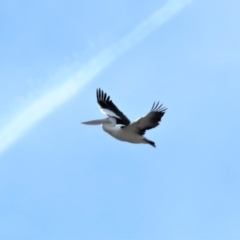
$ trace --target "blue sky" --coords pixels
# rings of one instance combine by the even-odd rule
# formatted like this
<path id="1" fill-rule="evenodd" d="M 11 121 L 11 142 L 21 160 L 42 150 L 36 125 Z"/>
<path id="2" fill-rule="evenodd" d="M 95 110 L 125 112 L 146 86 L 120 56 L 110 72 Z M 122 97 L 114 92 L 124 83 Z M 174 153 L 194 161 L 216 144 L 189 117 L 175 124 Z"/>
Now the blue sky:
<path id="1" fill-rule="evenodd" d="M 158 0 L 150 1 L 44 1 L 11 1 L 0 2 L 0 70 L 1 74 L 0 115 L 0 187 L 1 191 L 0 206 L 0 239 L 174 239 L 240 239 L 240 169 L 239 130 L 240 48 L 240 30 L 239 1 Z M 159 127 L 146 133 L 147 137 L 156 143 L 157 149 L 147 145 L 135 145 L 117 141 L 102 131 L 101 127 L 82 126 L 79 122 L 103 117 L 96 102 L 95 91 L 99 87 L 107 92 L 119 108 L 132 120 L 146 114 L 154 101 L 161 101 L 168 109 Z"/>

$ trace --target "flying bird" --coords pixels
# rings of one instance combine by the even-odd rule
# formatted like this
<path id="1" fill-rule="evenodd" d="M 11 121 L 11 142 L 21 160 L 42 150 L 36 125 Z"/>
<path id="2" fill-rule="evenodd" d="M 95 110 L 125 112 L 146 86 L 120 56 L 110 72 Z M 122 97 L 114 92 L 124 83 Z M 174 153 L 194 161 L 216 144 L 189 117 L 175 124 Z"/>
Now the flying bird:
<path id="1" fill-rule="evenodd" d="M 154 147 L 156 147 L 154 142 L 144 137 L 145 131 L 154 128 L 159 125 L 159 123 L 164 114 L 167 108 L 160 106 L 158 101 L 157 103 L 154 102 L 150 112 L 146 115 L 132 122 L 119 110 L 106 93 L 99 88 L 96 92 L 97 97 L 97 101 L 100 107 L 102 113 L 108 116 L 107 118 L 99 120 L 88 121 L 86 122 L 82 122 L 82 124 L 95 125 L 103 124 L 102 125 L 103 130 L 109 134 L 113 137 L 119 140 L 128 142 L 133 143 L 145 143 L 149 144 Z"/>

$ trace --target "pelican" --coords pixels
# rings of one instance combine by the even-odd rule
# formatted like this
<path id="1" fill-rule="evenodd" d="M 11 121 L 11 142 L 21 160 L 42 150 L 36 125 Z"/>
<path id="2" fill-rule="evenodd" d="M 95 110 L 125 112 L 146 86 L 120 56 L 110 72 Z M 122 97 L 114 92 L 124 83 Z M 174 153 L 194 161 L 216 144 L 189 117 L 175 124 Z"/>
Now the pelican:
<path id="1" fill-rule="evenodd" d="M 100 107 L 102 113 L 108 116 L 107 118 L 99 120 L 88 121 L 86 122 L 82 122 L 82 124 L 95 125 L 102 124 L 102 129 L 113 137 L 119 140 L 128 142 L 133 143 L 142 143 L 149 144 L 154 147 L 156 147 L 154 142 L 144 137 L 145 131 L 154 128 L 159 125 L 159 123 L 164 114 L 167 108 L 160 106 L 158 101 L 155 105 L 155 101 L 150 111 L 147 115 L 146 115 L 132 122 L 119 110 L 106 93 L 99 88 L 96 92 L 97 97 L 97 101 Z"/>

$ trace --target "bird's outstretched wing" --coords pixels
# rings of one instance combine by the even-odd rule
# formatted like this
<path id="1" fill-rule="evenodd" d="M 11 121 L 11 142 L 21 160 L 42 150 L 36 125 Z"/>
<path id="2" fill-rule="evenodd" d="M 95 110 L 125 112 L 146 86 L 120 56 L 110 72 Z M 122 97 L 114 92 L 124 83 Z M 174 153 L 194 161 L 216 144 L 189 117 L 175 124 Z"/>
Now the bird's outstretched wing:
<path id="1" fill-rule="evenodd" d="M 128 125 L 130 124 L 130 120 L 120 111 L 112 101 L 108 95 L 103 91 L 99 88 L 96 93 L 97 97 L 97 101 L 100 107 L 102 112 L 110 117 L 114 117 L 117 121 L 118 124 Z"/>
<path id="2" fill-rule="evenodd" d="M 159 105 L 159 101 L 158 103 L 154 103 L 150 112 L 146 115 L 145 116 L 138 119 L 126 127 L 126 131 L 128 129 L 137 133 L 137 134 L 144 135 L 146 130 L 148 130 L 154 128 L 159 125 L 159 123 L 164 114 L 167 109 L 168 108 L 162 107 L 162 103 L 161 105 Z"/>

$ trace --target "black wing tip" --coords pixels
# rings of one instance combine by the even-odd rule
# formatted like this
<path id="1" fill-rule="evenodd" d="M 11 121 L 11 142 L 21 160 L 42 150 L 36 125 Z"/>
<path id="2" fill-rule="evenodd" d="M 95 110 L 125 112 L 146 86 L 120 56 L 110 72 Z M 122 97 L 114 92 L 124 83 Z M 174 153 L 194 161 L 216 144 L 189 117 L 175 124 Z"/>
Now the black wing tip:
<path id="1" fill-rule="evenodd" d="M 98 104 L 99 102 L 103 102 L 110 101 L 110 96 L 107 95 L 101 88 L 97 88 L 96 92 Z"/>
<path id="2" fill-rule="evenodd" d="M 167 109 L 166 107 L 163 107 L 163 104 L 159 104 L 159 102 L 154 102 L 152 107 L 151 112 L 160 112 L 165 113 Z"/>

